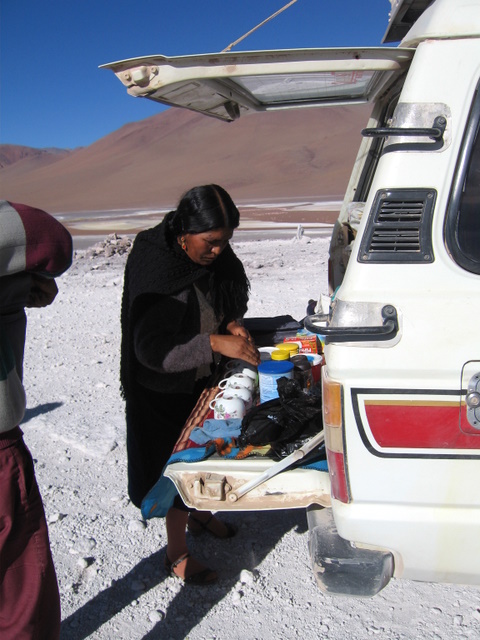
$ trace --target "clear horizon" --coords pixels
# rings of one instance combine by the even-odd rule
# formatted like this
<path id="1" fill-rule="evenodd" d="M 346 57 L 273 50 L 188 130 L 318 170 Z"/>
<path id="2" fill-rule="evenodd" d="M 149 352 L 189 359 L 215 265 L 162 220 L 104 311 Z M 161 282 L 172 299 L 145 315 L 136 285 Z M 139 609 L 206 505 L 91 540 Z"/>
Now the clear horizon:
<path id="1" fill-rule="evenodd" d="M 130 122 L 141 120 L 160 112 L 163 108 L 147 100 L 137 100 L 129 96 L 111 71 L 99 69 L 99 65 L 117 60 L 146 55 L 161 54 L 170 56 L 220 51 L 287 4 L 287 0 L 245 0 L 241 3 L 212 0 L 205 4 L 190 0 L 179 0 L 175 3 L 160 3 L 147 0 L 140 6 L 132 0 L 97 2 L 90 0 L 73 3 L 56 0 L 43 3 L 33 0 L 21 2 L 3 2 L 0 9 L 0 74 L 2 89 L 0 97 L 0 143 L 40 148 L 72 149 L 89 145 Z M 346 46 L 379 46 L 387 27 L 390 8 L 390 0 L 369 0 L 367 12 L 364 3 L 357 0 L 299 0 L 234 47 L 233 51 Z"/>

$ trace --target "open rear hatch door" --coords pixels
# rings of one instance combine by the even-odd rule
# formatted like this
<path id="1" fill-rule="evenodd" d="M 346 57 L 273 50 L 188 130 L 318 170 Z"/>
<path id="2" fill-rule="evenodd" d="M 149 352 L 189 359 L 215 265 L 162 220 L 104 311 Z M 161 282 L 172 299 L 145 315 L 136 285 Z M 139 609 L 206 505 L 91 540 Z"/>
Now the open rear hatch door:
<path id="1" fill-rule="evenodd" d="M 174 57 L 150 56 L 109 63 L 101 66 L 113 71 L 132 96 L 146 98 L 167 105 L 185 108 L 227 121 L 234 121 L 242 115 L 258 111 L 371 102 L 409 68 L 414 49 L 376 47 L 363 48 L 310 49 L 216 53 Z"/>

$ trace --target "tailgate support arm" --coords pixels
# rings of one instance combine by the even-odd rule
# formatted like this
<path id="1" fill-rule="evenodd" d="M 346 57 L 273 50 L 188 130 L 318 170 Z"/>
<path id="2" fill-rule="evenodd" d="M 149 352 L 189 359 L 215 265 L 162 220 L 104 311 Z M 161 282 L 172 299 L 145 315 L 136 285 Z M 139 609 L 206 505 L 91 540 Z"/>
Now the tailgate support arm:
<path id="1" fill-rule="evenodd" d="M 230 492 L 226 498 L 231 502 L 236 502 L 244 495 L 292 465 L 304 458 L 306 454 L 310 452 L 324 442 L 324 431 L 322 430 L 312 438 L 306 442 L 303 446 L 296 450 L 261 474 L 258 477 L 251 480 L 235 491 Z"/>

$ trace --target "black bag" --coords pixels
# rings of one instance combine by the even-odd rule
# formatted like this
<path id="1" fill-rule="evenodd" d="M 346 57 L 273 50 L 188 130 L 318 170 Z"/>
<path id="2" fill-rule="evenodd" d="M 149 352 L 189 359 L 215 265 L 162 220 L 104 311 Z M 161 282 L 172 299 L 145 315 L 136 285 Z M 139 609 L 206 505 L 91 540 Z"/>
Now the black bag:
<path id="1" fill-rule="evenodd" d="M 298 331 L 304 326 L 289 315 L 282 316 L 268 317 L 262 317 L 244 318 L 243 323 L 245 327 L 252 336 L 257 347 L 267 346 L 281 342 L 287 337 L 295 337 Z"/>
<path id="2" fill-rule="evenodd" d="M 262 446 L 270 444 L 273 450 L 282 455 L 292 451 L 304 442 L 323 429 L 321 395 L 319 390 L 315 387 L 312 394 L 303 391 L 297 381 L 284 378 L 279 378 L 278 383 L 279 397 L 256 406 L 243 417 L 241 428 L 241 433 L 238 439 L 238 444 L 242 447 L 247 445 Z M 286 447 L 287 443 L 293 445 Z"/>
<path id="3" fill-rule="evenodd" d="M 284 410 L 278 397 L 258 405 L 249 410 L 242 420 L 240 436 L 238 438 L 238 443 L 241 447 L 248 445 L 263 446 L 277 440 L 282 434 L 284 419 Z"/>

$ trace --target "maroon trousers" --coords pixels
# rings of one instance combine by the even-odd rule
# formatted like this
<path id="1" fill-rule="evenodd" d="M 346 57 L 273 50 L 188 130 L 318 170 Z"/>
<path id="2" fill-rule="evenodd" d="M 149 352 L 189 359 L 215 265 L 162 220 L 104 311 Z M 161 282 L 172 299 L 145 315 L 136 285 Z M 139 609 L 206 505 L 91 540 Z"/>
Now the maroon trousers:
<path id="1" fill-rule="evenodd" d="M 57 581 L 51 553 L 43 505 L 35 477 L 32 458 L 24 442 L 21 429 L 17 427 L 0 435 L 0 639 L 5 640 L 55 640 L 59 638 L 60 628 L 60 603 Z"/>

